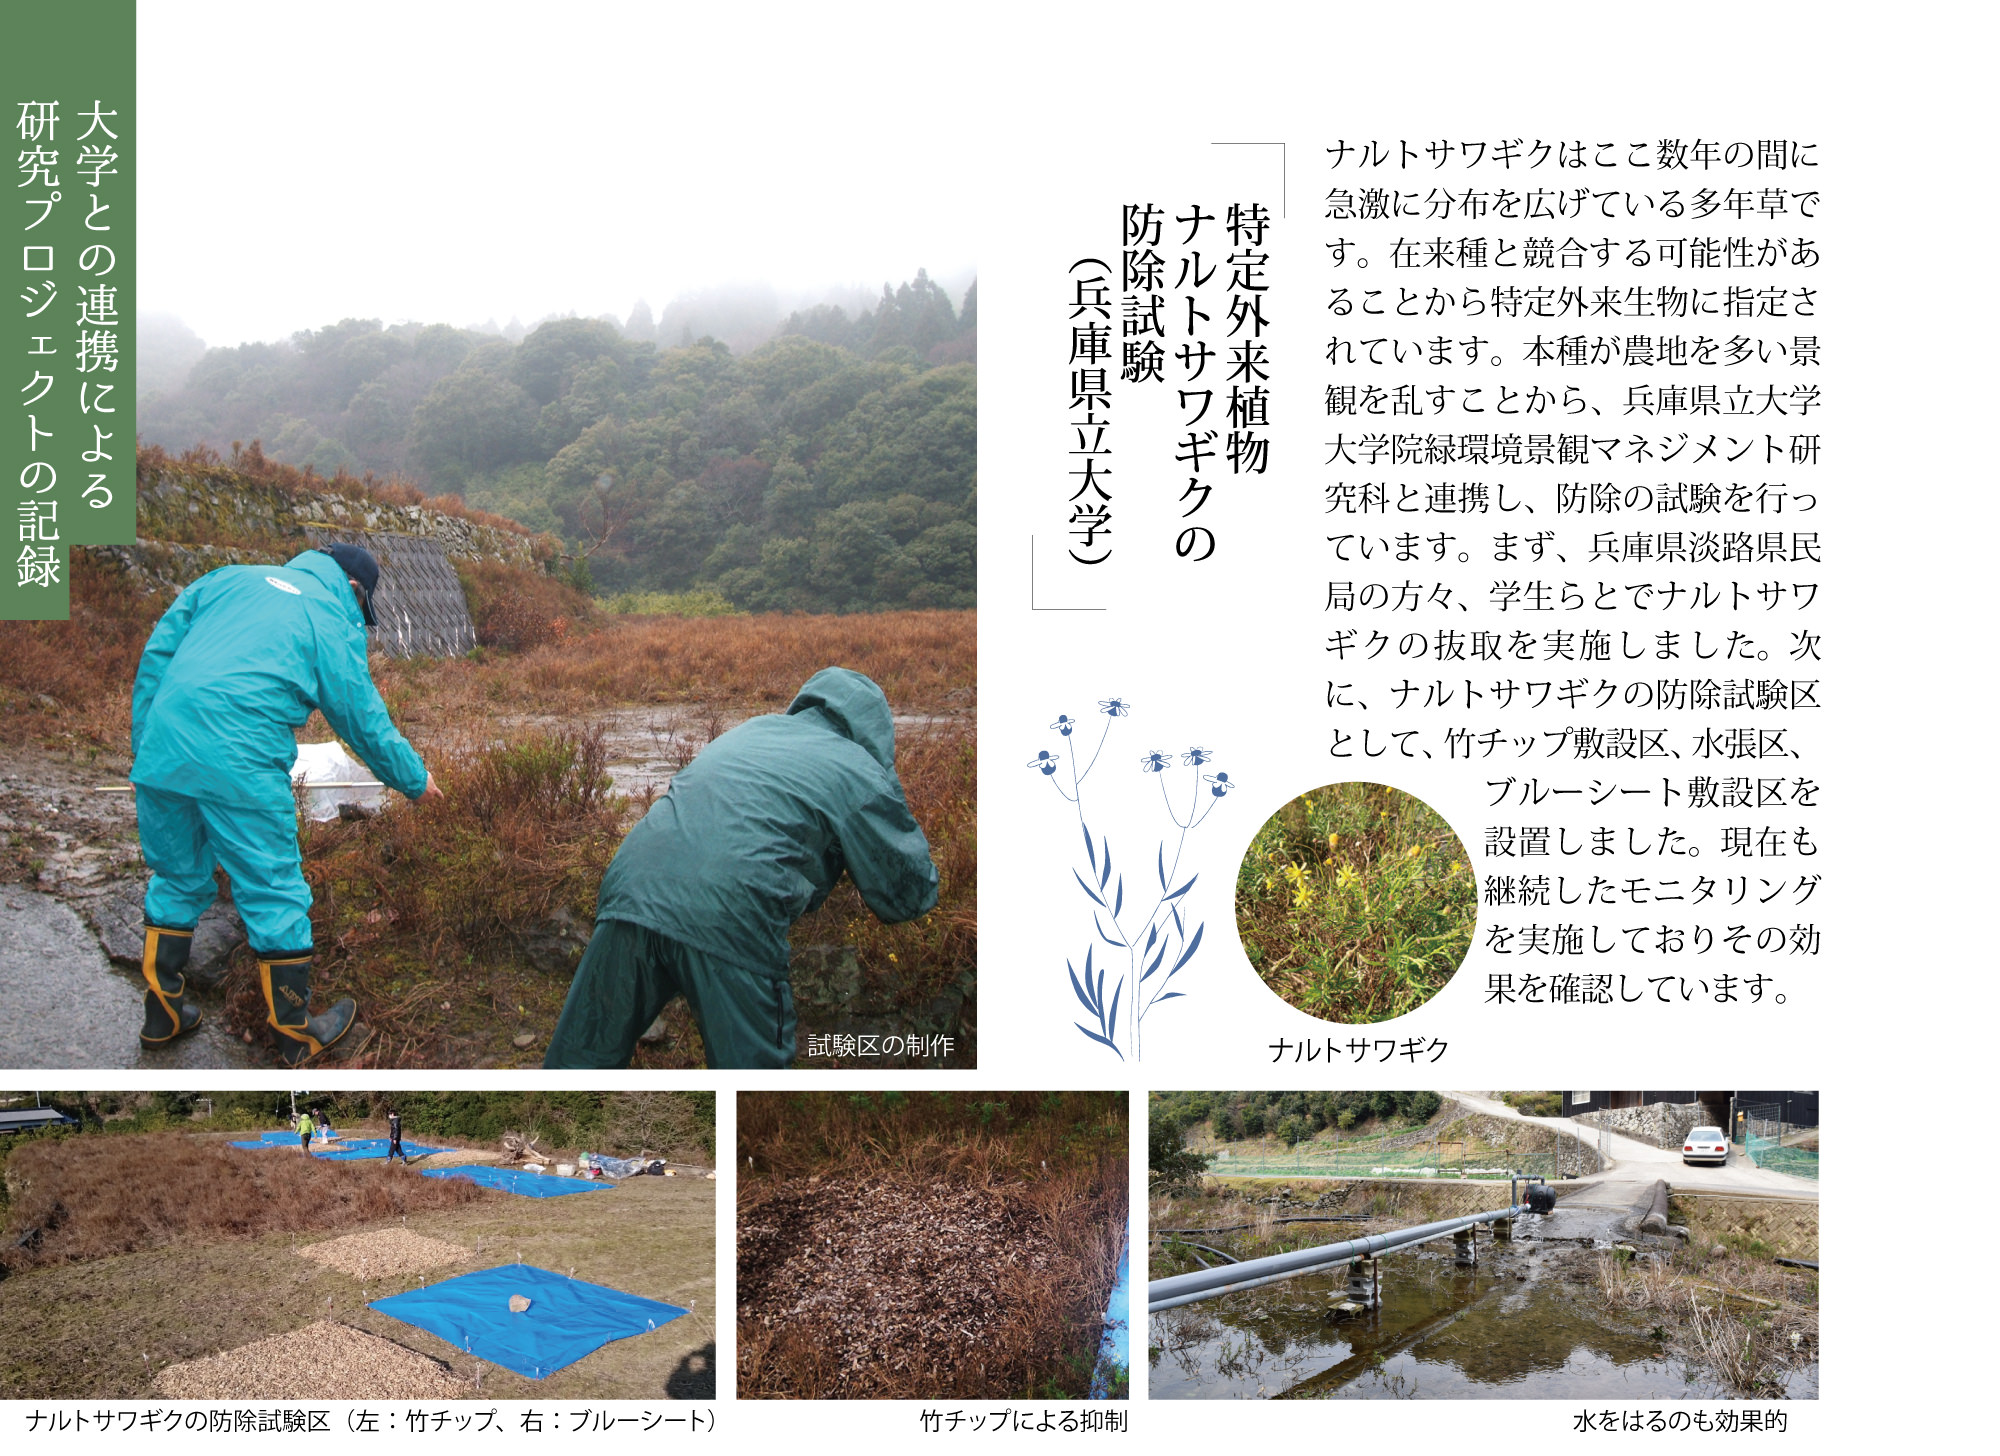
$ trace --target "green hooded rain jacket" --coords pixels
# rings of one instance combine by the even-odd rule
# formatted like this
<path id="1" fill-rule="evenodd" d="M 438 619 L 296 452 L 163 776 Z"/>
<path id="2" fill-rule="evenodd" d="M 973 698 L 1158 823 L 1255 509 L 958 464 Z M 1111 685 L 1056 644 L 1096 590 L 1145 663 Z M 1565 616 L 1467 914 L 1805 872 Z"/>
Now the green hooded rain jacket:
<path id="1" fill-rule="evenodd" d="M 871 910 L 884 921 L 901 922 L 927 913 L 938 901 L 938 878 L 924 834 L 911 815 L 894 770 L 894 728 L 889 704 L 875 682 L 852 670 L 828 667 L 808 680 L 785 713 L 755 717 L 716 738 L 674 779 L 668 792 L 627 836 L 599 887 L 598 918 L 639 924 L 721 959 L 780 978 L 788 976 L 790 925 L 822 904 L 845 869 Z"/>

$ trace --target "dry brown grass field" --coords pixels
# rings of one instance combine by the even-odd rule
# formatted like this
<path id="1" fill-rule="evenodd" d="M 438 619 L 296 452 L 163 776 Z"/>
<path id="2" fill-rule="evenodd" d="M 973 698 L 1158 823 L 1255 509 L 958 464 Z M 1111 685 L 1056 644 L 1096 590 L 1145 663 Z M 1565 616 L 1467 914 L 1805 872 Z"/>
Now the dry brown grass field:
<path id="1" fill-rule="evenodd" d="M 699 1177 L 634 1177 L 607 1191 L 535 1200 L 379 1163 L 340 1163 L 302 1157 L 295 1148 L 232 1150 L 227 1136 L 177 1133 L 69 1138 L 20 1149 L 9 1160 L 8 1244 L 33 1228 L 56 1223 L 26 1263 L 12 1259 L 0 1291 L 0 1398 L 139 1398 L 160 1393 L 153 1383 L 164 1368 L 222 1354 L 329 1319 L 435 1361 L 470 1394 L 499 1399 L 712 1398 L 714 1381 L 715 1183 Z M 613 1342 L 550 1377 L 535 1382 L 469 1356 L 430 1334 L 367 1308 L 368 1302 L 429 1282 L 517 1260 L 692 1310 L 653 1333 Z M 426 1271 L 359 1275 L 299 1251 L 340 1236 L 393 1230 L 453 1245 L 464 1258 Z"/>
<path id="2" fill-rule="evenodd" d="M 448 798 L 422 812 L 395 796 L 375 819 L 306 826 L 301 839 L 307 877 L 315 893 L 316 994 L 356 997 L 366 1033 L 341 1049 L 345 1064 L 363 1068 L 537 1065 L 568 988 L 567 974 L 531 953 L 553 930 L 587 938 L 598 882 L 624 831 L 650 801 L 642 784 L 606 778 L 619 744 L 638 731 L 618 716 L 643 710 L 669 725 L 665 758 L 681 762 L 745 715 L 782 710 L 808 676 L 834 664 L 874 677 L 899 715 L 898 767 L 912 811 L 930 839 L 942 882 L 937 910 L 908 926 L 880 925 L 847 883 L 795 930 L 794 945 L 852 945 L 865 981 L 899 1006 L 921 1007 L 972 970 L 976 948 L 975 613 L 925 611 L 838 617 L 607 618 L 562 584 L 528 570 L 475 567 L 469 593 L 484 638 L 521 643 L 460 659 L 374 659 L 373 673 L 393 716 L 433 769 Z M 0 762 L 35 770 L 22 777 L 114 782 L 129 766 L 130 683 L 147 635 L 166 603 L 77 555 L 69 623 L 0 623 Z M 266 1032 L 253 961 L 241 952 L 224 987 L 228 1030 L 260 1043 Z M 668 1040 L 638 1049 L 637 1067 L 701 1066 L 701 1042 L 684 1007 L 670 1013 Z M 300 732 L 302 742 L 333 737 L 317 714 Z M 109 846 L 124 863 L 136 860 L 136 835 Z M 81 822 L 48 825 L 87 839 L 101 830 Z M 973 1064 L 969 1039 L 955 1064 Z"/>
<path id="3" fill-rule="evenodd" d="M 297 1235 L 472 1204 L 497 1195 L 468 1183 L 424 1178 L 401 1178 L 374 1164 L 338 1163 L 307 1157 L 294 1146 L 265 1151 L 233 1149 L 225 1139 L 195 1139 L 178 1132 L 123 1137 L 50 1139 L 25 1146 L 7 1159 L 7 1242 L 0 1263 L 10 1274 L 33 1268 L 102 1258 L 204 1238 L 256 1238 L 269 1234 Z"/>

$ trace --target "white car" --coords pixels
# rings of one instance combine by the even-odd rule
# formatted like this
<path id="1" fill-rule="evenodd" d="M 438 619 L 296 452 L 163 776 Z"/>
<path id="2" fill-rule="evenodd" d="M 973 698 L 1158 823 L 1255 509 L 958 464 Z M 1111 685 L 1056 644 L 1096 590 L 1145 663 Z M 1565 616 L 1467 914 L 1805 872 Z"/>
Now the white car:
<path id="1" fill-rule="evenodd" d="M 1695 1127 L 1684 1140 L 1683 1153 L 1683 1164 L 1707 1163 L 1726 1164 L 1728 1155 L 1728 1145 L 1723 1132 L 1718 1126 Z"/>

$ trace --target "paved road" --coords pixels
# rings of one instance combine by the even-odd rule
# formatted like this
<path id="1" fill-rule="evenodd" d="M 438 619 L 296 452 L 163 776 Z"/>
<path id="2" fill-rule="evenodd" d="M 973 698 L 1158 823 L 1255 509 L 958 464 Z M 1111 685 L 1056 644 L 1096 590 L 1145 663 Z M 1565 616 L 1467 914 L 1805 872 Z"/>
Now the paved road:
<path id="1" fill-rule="evenodd" d="M 1732 1151 L 1726 1164 L 1720 1167 L 1683 1165 L 1679 1151 L 1665 1149 L 1613 1132 L 1561 1117 L 1527 1117 L 1503 1103 L 1481 1093 L 1449 1091 L 1442 1094 L 1479 1113 L 1505 1119 L 1535 1123 L 1580 1139 L 1587 1147 L 1601 1147 L 1607 1168 L 1593 1177 L 1571 1181 L 1562 1197 L 1564 1206 L 1629 1208 L 1655 1180 L 1666 1179 L 1675 1189 L 1693 1192 L 1734 1193 L 1818 1202 L 1818 1183 L 1754 1166 L 1748 1159 Z"/>

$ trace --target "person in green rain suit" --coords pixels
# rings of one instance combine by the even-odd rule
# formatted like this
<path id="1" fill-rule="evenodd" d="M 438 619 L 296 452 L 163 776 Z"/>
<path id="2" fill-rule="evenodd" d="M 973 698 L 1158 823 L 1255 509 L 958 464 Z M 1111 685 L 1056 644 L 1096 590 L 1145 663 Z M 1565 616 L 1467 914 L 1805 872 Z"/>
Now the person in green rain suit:
<path id="1" fill-rule="evenodd" d="M 145 899 L 143 1046 L 159 1047 L 195 1029 L 200 1009 L 183 995 L 194 926 L 216 896 L 215 868 L 225 869 L 257 963 L 269 1021 L 286 1064 L 297 1065 L 340 1039 L 354 1022 L 355 1004 L 345 997 L 322 1014 L 310 1012 L 311 898 L 301 867 L 291 771 L 296 754 L 294 732 L 316 708 L 380 779 L 413 799 L 442 797 L 420 758 L 392 723 L 368 672 L 366 631 L 380 568 L 365 548 L 342 544 L 302 553 L 283 566 L 237 565 L 212 571 L 185 588 L 151 633 L 137 672 L 132 703 L 134 792 L 142 853 L 152 873 Z"/>
<path id="2" fill-rule="evenodd" d="M 874 681 L 849 669 L 828 668 L 811 677 L 784 713 L 754 717 L 710 742 L 626 837 L 600 885 L 596 928 L 575 976 L 543 1064 L 547 1068 L 616 1068 L 628 1065 L 639 1036 L 675 996 L 684 997 L 697 1021 L 711 1068 L 780 1068 L 793 1060 L 796 1028 L 789 978 L 789 931 L 794 920 L 821 905 L 845 870 L 874 914 L 891 923 L 913 919 L 935 907 L 939 881 L 924 834 L 911 815 L 894 770 L 894 728 L 889 704 Z"/>

